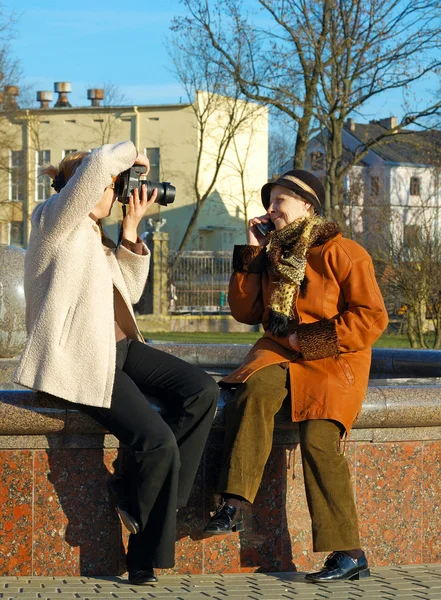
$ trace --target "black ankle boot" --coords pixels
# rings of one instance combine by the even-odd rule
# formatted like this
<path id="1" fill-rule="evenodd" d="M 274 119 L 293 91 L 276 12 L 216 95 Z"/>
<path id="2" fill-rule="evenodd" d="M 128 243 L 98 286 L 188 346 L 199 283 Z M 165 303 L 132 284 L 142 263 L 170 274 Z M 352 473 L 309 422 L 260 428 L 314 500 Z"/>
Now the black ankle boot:
<path id="1" fill-rule="evenodd" d="M 133 515 L 130 509 L 130 502 L 129 497 L 125 488 L 123 479 L 118 477 L 112 477 L 108 482 L 108 487 L 115 507 L 122 523 L 131 534 L 137 534 L 141 530 L 137 519 Z"/>
<path id="2" fill-rule="evenodd" d="M 131 585 L 154 585 L 158 583 L 158 579 L 153 568 L 148 568 L 146 569 L 137 569 L 129 570 L 128 580 Z"/>
<path id="3" fill-rule="evenodd" d="M 235 532 L 240 532 L 245 530 L 243 522 L 243 517 L 242 508 L 237 508 L 224 502 L 218 505 L 218 507 L 213 515 L 209 520 L 203 531 L 204 535 L 220 535 Z"/>
<path id="4" fill-rule="evenodd" d="M 353 559 L 346 552 L 338 551 L 330 554 L 327 558 L 322 569 L 318 572 L 309 574 L 305 576 L 306 581 L 318 583 L 323 583 L 346 580 L 357 580 L 371 576 L 370 572 L 364 551 L 359 559 Z"/>

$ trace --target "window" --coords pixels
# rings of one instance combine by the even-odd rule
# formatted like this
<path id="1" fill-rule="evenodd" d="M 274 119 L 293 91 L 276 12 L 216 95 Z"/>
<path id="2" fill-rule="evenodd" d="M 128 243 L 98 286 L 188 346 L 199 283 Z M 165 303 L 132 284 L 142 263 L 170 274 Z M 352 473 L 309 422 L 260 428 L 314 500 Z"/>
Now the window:
<path id="1" fill-rule="evenodd" d="M 325 164 L 324 155 L 321 151 L 315 151 L 310 153 L 310 157 L 311 169 L 313 171 L 317 171 L 322 170 L 325 168 Z"/>
<path id="2" fill-rule="evenodd" d="M 380 183 L 379 176 L 371 176 L 370 181 L 370 196 L 373 198 L 378 198 L 380 190 Z"/>
<path id="3" fill-rule="evenodd" d="M 51 194 L 51 178 L 47 175 L 38 176 L 37 180 L 36 201 L 42 201 L 47 199 Z M 37 173 L 41 167 L 50 163 L 50 150 L 42 150 L 37 152 Z"/>
<path id="4" fill-rule="evenodd" d="M 10 151 L 10 200 L 15 201 L 23 201 L 25 193 L 25 180 L 24 157 L 24 153 L 21 149 L 20 151 Z"/>
<path id="5" fill-rule="evenodd" d="M 23 225 L 23 221 L 11 221 L 9 224 L 10 228 L 9 233 L 9 244 L 13 246 L 24 246 L 24 238 L 23 233 L 24 229 Z"/>
<path id="6" fill-rule="evenodd" d="M 148 175 L 149 180 L 154 181 L 160 181 L 160 148 L 146 148 L 145 152 L 150 162 L 150 171 Z"/>
<path id="7" fill-rule="evenodd" d="M 77 151 L 77 149 L 66 149 L 62 151 L 63 158 L 64 158 L 70 154 L 78 152 Z"/>
<path id="8" fill-rule="evenodd" d="M 410 180 L 410 195 L 415 196 L 420 196 L 421 181 L 419 177 L 411 177 Z"/>
<path id="9" fill-rule="evenodd" d="M 413 224 L 409 224 L 404 226 L 404 245 L 407 250 L 411 250 L 416 248 L 420 245 L 421 237 L 421 226 Z"/>

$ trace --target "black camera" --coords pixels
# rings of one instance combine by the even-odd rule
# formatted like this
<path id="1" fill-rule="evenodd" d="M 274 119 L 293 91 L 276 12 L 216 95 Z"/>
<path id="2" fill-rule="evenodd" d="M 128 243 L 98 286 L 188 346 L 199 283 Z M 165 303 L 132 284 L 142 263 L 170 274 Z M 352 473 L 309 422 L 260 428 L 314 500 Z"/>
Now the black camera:
<path id="1" fill-rule="evenodd" d="M 146 172 L 146 167 L 142 165 L 133 165 L 131 168 L 118 175 L 115 181 L 115 189 L 116 199 L 123 204 L 128 204 L 130 196 L 137 187 L 141 195 L 141 185 L 147 185 L 147 197 L 150 198 L 155 188 L 159 191 L 155 202 L 165 206 L 174 202 L 176 192 L 176 188 L 168 182 L 156 182 L 148 180 L 140 179 L 140 176 Z"/>

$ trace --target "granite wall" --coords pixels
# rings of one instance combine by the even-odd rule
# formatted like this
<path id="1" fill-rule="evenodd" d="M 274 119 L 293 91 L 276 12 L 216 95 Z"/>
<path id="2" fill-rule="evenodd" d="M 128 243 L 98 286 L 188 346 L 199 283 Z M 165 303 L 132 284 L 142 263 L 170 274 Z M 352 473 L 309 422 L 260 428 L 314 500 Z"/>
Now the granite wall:
<path id="1" fill-rule="evenodd" d="M 125 572 L 124 548 L 127 541 L 108 495 L 106 481 L 118 455 L 118 442 L 90 419 L 53 397 L 24 390 L 12 384 L 0 383 L 0 575 L 47 576 L 108 575 Z M 347 454 L 352 474 L 363 544 L 372 565 L 420 564 L 441 562 L 441 381 L 441 352 L 392 351 L 378 350 L 374 354 L 372 377 L 360 416 L 347 444 Z M 274 445 L 255 504 L 246 508 L 246 532 L 203 539 L 201 531 L 214 505 L 213 499 L 221 456 L 224 407 L 229 395 L 223 394 L 188 507 L 179 511 L 176 573 L 191 573 L 308 570 L 322 564 L 324 555 L 313 554 L 296 425 L 290 422 L 288 405 L 277 415 Z M 177 346 L 172 344 L 159 347 L 208 370 L 215 375 L 232 368 L 242 360 L 247 347 Z M 14 360 L 0 360 L 0 381 L 10 381 Z M 419 374 L 425 375 L 427 380 L 413 379 Z"/>
<path id="2" fill-rule="evenodd" d="M 105 482 L 117 456 L 117 441 L 112 436 L 99 433 L 91 422 L 89 433 L 72 433 L 75 415 L 70 414 L 68 431 L 43 435 L 0 435 L 0 575 L 110 575 L 124 572 L 124 545 L 126 541 L 108 495 Z M 203 539 L 201 531 L 211 509 L 221 454 L 222 430 L 214 428 L 210 437 L 188 507 L 179 511 L 176 573 L 191 573 L 305 570 L 322 563 L 324 556 L 312 553 L 309 518 L 304 491 L 302 469 L 295 427 L 276 430 L 275 442 L 255 504 L 246 509 L 247 532 Z M 355 430 L 346 447 L 352 473 L 363 543 L 372 565 L 423 563 L 441 562 L 441 504 L 441 426 L 406 428 L 363 428 Z M 52 413 L 56 429 L 59 425 L 60 415 Z M 82 416 L 77 418 L 76 427 L 80 425 Z"/>

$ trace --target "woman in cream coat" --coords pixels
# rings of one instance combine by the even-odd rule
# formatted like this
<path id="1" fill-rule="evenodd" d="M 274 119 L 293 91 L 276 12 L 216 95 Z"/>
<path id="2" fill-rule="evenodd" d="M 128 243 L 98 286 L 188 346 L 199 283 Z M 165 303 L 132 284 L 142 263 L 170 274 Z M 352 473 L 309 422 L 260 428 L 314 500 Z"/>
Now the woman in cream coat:
<path id="1" fill-rule="evenodd" d="M 15 374 L 15 381 L 30 388 L 43 391 L 73 403 L 93 417 L 133 451 L 128 473 L 113 486 L 121 519 L 130 532 L 127 560 L 130 582 L 134 584 L 153 584 L 157 582 L 154 567 L 173 568 L 177 508 L 186 505 L 217 404 L 218 388 L 213 379 L 200 369 L 146 345 L 136 322 L 132 306 L 141 296 L 148 276 L 150 253 L 137 235 L 137 227 L 147 208 L 156 198 L 156 193 L 148 200 L 145 185 L 139 198 L 138 189 L 131 198 L 123 226 L 122 243 L 117 247 L 101 233 L 100 219 L 109 215 L 114 199 L 114 179 L 135 163 L 149 167 L 147 156 L 138 153 L 131 141 L 100 147 L 90 153 L 79 153 L 67 156 L 57 168 L 51 166 L 44 171 L 52 177 L 56 193 L 36 207 L 32 216 L 32 229 L 25 260 L 25 286 L 28 339 Z M 166 404 L 167 417 L 162 419 L 143 394 L 153 395 Z"/>

